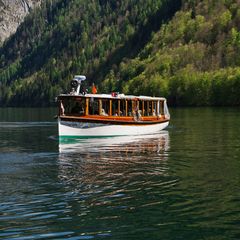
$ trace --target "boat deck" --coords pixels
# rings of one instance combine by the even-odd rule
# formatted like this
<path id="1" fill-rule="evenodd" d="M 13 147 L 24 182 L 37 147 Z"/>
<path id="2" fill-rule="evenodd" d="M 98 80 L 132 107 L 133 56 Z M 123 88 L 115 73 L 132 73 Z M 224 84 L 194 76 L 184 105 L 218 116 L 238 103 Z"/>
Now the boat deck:
<path id="1" fill-rule="evenodd" d="M 154 116 L 146 116 L 140 117 L 138 120 L 136 117 L 130 116 L 108 116 L 92 115 L 84 116 L 66 115 L 62 115 L 59 117 L 61 121 L 83 122 L 99 123 L 112 124 L 118 124 L 125 125 L 123 124 L 140 125 L 144 125 L 160 123 L 167 122 L 170 120 L 164 117 L 165 116 L 160 117 Z"/>

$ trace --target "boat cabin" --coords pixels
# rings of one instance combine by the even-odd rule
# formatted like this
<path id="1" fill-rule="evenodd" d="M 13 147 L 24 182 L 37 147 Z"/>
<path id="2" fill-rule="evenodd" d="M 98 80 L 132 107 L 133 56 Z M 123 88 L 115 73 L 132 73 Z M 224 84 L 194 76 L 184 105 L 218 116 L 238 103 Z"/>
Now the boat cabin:
<path id="1" fill-rule="evenodd" d="M 93 94 L 77 95 L 59 95 L 59 108 L 60 110 L 59 115 L 70 116 L 90 116 L 113 117 L 131 117 L 137 117 L 139 121 L 142 118 L 165 118 L 169 114 L 167 109 L 166 102 L 166 98 L 161 98 L 141 96 L 133 96 L 121 94 L 113 93 L 111 94 Z"/>

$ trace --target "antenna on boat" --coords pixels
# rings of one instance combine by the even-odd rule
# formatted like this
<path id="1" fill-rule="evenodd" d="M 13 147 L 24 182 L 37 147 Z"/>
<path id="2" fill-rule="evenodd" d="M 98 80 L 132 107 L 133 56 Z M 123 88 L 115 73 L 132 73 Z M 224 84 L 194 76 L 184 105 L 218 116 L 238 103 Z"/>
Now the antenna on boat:
<path id="1" fill-rule="evenodd" d="M 71 93 L 75 95 L 79 95 L 80 91 L 81 83 L 82 81 L 86 80 L 86 76 L 82 75 L 75 75 L 72 81 L 71 82 L 71 86 L 72 88 Z"/>

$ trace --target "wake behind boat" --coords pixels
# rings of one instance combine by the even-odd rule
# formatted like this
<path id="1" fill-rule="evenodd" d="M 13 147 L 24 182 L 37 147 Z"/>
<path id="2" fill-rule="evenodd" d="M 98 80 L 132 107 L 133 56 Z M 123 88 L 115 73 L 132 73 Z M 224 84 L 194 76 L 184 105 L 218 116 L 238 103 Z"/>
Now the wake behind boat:
<path id="1" fill-rule="evenodd" d="M 59 108 L 58 119 L 59 137 L 105 137 L 116 136 L 135 135 L 152 134 L 160 131 L 168 126 L 170 118 L 166 99 L 162 97 L 136 96 L 116 93 L 106 94 L 98 94 L 94 85 L 91 94 L 86 93 L 81 83 L 87 78 L 81 75 L 76 75 L 71 83 L 72 89 L 69 94 L 62 94 L 58 96 L 58 103 Z"/>

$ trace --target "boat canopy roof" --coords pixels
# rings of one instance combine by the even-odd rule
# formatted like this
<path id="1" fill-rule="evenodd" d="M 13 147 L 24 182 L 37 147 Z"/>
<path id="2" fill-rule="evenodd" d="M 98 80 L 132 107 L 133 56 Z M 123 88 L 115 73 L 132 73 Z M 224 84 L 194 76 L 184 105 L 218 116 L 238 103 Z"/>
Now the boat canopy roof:
<path id="1" fill-rule="evenodd" d="M 162 97 L 158 97 L 142 96 L 129 95 L 114 93 L 110 94 L 62 94 L 58 96 L 61 97 L 70 97 L 68 98 L 74 97 L 93 98 L 111 99 L 122 99 L 137 100 L 156 101 L 166 101 L 166 98 Z"/>

